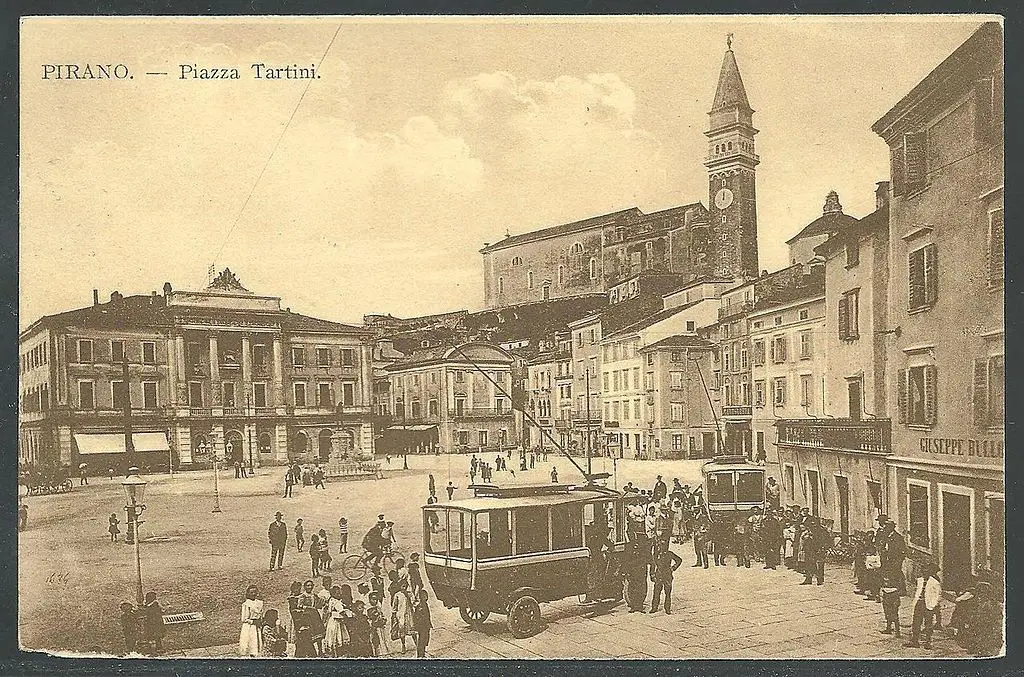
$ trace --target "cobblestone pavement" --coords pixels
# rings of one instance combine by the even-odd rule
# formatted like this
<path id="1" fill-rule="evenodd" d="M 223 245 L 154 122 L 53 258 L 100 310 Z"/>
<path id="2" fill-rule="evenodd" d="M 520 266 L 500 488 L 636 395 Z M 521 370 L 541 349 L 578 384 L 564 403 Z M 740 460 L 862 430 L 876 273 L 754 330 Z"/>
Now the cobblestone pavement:
<path id="1" fill-rule="evenodd" d="M 853 593 L 849 568 L 829 567 L 824 585 L 801 586 L 801 576 L 789 570 L 764 570 L 756 562 L 750 569 L 733 566 L 697 569 L 687 566 L 694 560 L 686 559 L 676 575 L 672 614 L 629 614 L 623 604 L 603 614 L 595 614 L 581 607 L 576 598 L 541 605 L 545 627 L 531 638 L 514 639 L 506 628 L 503 616 L 492 615 L 480 630 L 469 629 L 460 619 L 457 611 L 434 606 L 430 658 L 617 658 L 621 659 L 728 658 L 868 658 L 967 657 L 943 630 L 933 636 L 932 650 L 905 648 L 906 635 L 899 639 L 879 632 L 884 626 L 880 605 Z M 234 656 L 236 649 L 233 645 L 195 650 L 185 654 L 194 657 Z M 901 615 L 905 633 L 909 633 L 909 600 L 905 597 Z M 404 657 L 414 657 L 411 641 Z M 686 558 L 686 545 L 678 547 L 678 552 Z M 942 616 L 947 619 L 951 610 L 947 606 Z"/>

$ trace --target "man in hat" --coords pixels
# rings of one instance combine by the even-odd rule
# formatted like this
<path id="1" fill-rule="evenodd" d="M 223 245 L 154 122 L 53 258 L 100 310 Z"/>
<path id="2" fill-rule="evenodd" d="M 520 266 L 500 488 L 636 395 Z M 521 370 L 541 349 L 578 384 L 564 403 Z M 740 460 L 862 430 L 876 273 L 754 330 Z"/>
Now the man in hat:
<path id="1" fill-rule="evenodd" d="M 662 479 L 662 475 L 657 475 L 656 482 L 653 489 L 652 501 L 659 501 L 667 496 L 667 486 Z"/>
<path id="2" fill-rule="evenodd" d="M 270 525 L 268 531 L 268 539 L 272 549 L 270 561 L 270 571 L 274 571 L 276 559 L 278 570 L 283 569 L 283 558 L 286 547 L 288 535 L 288 526 L 282 521 L 283 514 L 279 511 L 275 513 L 275 519 Z"/>

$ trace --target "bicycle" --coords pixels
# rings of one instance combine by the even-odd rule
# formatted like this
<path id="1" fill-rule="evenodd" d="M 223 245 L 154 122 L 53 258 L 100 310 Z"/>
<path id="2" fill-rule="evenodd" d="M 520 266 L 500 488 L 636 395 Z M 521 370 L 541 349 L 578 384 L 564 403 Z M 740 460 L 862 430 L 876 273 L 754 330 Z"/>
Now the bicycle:
<path id="1" fill-rule="evenodd" d="M 373 552 L 365 551 L 361 554 L 352 553 L 343 559 L 341 565 L 342 574 L 350 581 L 359 581 L 366 577 L 372 571 L 370 561 L 376 556 Z M 379 561 L 382 570 L 385 574 L 396 568 L 395 562 L 399 559 L 404 559 L 404 555 L 388 548 L 383 554 Z"/>

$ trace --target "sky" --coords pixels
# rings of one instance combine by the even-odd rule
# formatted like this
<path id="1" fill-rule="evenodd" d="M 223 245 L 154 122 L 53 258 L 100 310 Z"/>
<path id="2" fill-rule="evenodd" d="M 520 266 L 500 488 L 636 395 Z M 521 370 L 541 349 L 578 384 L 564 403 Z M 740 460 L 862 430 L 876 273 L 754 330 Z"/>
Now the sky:
<path id="1" fill-rule="evenodd" d="M 773 270 L 787 265 L 785 241 L 820 214 L 826 193 L 837 190 L 846 213 L 861 217 L 873 210 L 875 182 L 888 179 L 888 149 L 869 127 L 969 36 L 985 17 L 724 17 L 379 19 L 332 17 L 257 19 L 27 18 L 21 27 L 20 325 L 23 329 L 43 315 L 92 304 L 92 289 L 144 295 L 170 281 L 174 289 L 202 289 L 210 266 L 230 267 L 250 291 L 275 296 L 294 311 L 343 322 L 359 322 L 366 312 L 408 316 L 483 307 L 482 247 L 503 237 L 634 206 L 647 212 L 708 199 L 705 131 L 728 33 L 734 33 L 733 47 L 759 132 L 757 182 L 760 268 Z M 126 64 L 131 80 L 43 80 L 44 64 Z M 252 78 L 251 63 L 318 65 L 319 79 L 270 81 Z M 240 81 L 179 79 L 181 65 L 239 69 Z"/>

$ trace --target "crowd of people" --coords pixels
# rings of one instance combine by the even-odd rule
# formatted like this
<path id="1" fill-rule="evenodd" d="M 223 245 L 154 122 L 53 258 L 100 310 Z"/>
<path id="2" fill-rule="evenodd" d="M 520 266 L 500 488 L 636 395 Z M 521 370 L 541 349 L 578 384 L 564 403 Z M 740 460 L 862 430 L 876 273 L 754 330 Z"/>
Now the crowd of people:
<path id="1" fill-rule="evenodd" d="M 326 473 L 325 469 L 318 463 L 302 465 L 295 461 L 286 471 L 284 479 L 285 489 L 283 498 L 289 498 L 293 497 L 293 486 L 298 486 L 326 489 L 325 485 Z"/>

